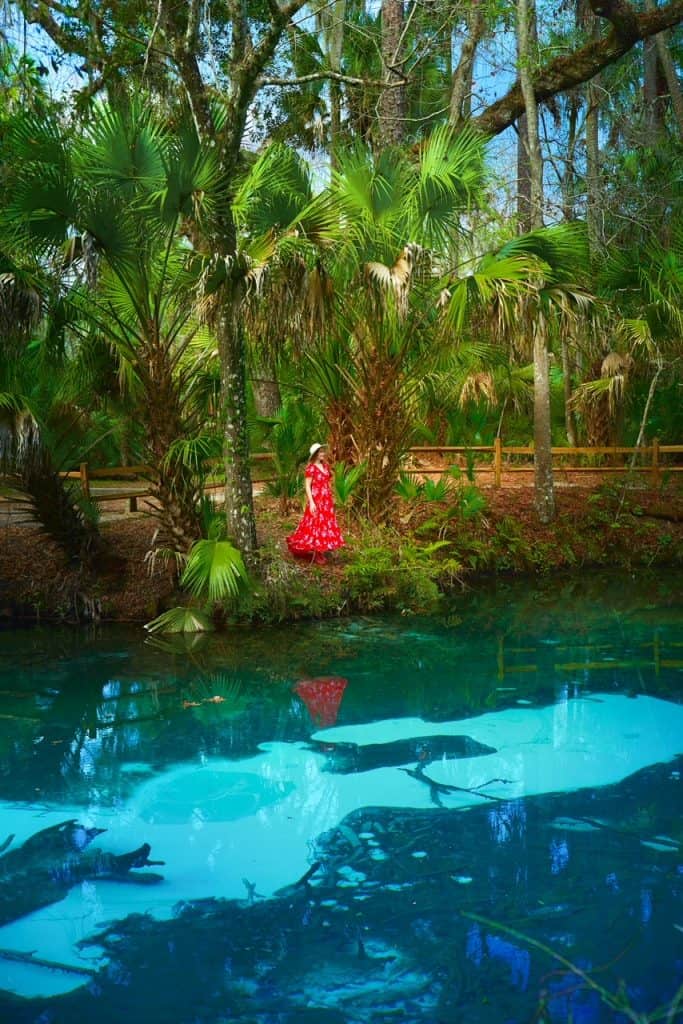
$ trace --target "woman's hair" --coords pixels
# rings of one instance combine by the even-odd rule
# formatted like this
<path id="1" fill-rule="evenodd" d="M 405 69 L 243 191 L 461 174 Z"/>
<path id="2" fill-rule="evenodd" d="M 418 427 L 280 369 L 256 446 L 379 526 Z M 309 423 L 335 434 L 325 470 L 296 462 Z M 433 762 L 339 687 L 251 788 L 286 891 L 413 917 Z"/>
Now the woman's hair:
<path id="1" fill-rule="evenodd" d="M 326 449 L 326 445 L 320 444 L 315 450 L 309 453 L 308 463 L 310 464 L 316 460 L 320 454 L 322 452 Z"/>

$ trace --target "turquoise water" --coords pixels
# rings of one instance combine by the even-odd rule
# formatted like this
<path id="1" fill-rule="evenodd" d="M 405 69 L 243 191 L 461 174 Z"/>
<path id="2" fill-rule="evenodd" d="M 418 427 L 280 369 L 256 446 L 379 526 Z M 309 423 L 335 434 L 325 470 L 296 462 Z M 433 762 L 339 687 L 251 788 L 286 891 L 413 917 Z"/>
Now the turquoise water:
<path id="1" fill-rule="evenodd" d="M 672 1003 L 683 980 L 683 577 L 675 573 L 651 580 L 599 576 L 533 585 L 523 581 L 462 594 L 442 618 L 353 619 L 231 633 L 190 643 L 150 643 L 139 630 L 110 627 L 96 631 L 40 629 L 0 634 L 0 842 L 14 835 L 0 859 L 0 1020 L 11 1024 L 139 1021 L 178 1024 L 314 1022 L 437 1022 L 622 1021 Z M 135 850 L 134 864 L 114 860 Z"/>

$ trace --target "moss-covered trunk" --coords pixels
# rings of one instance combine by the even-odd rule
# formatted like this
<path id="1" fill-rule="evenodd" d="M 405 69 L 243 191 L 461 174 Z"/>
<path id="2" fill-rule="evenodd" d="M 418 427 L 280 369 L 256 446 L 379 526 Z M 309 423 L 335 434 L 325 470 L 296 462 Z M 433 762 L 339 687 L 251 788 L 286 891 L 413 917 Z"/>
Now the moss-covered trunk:
<path id="1" fill-rule="evenodd" d="M 226 288 L 215 327 L 219 348 L 221 368 L 221 415 L 224 443 L 223 447 L 225 474 L 225 507 L 228 533 L 233 542 L 247 559 L 256 552 L 257 544 L 247 422 L 246 389 L 246 355 L 245 340 L 239 313 L 240 287 L 231 283 Z"/>

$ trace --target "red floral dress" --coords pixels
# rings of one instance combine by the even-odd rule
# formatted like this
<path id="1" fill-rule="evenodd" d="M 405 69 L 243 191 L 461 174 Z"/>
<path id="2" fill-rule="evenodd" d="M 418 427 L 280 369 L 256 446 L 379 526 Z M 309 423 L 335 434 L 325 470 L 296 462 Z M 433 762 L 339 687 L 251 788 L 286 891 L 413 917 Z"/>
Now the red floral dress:
<path id="1" fill-rule="evenodd" d="M 308 502 L 303 516 L 294 533 L 285 539 L 293 555 L 320 554 L 340 548 L 345 545 L 335 514 L 331 486 L 331 471 L 325 463 L 309 463 L 304 474 L 311 480 L 311 492 L 316 508 L 316 513 L 312 515 Z"/>

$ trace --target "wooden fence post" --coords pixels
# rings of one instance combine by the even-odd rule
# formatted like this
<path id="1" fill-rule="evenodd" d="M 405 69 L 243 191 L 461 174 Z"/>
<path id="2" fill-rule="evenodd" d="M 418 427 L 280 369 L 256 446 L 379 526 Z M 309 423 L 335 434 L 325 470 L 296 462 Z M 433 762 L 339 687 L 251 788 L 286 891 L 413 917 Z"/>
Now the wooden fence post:
<path id="1" fill-rule="evenodd" d="M 652 486 L 657 487 L 659 483 L 659 440 L 655 437 L 652 442 Z"/>
<path id="2" fill-rule="evenodd" d="M 500 436 L 496 436 L 494 439 L 494 485 L 497 487 L 501 487 L 502 477 L 502 442 Z"/>
<path id="3" fill-rule="evenodd" d="M 91 496 L 90 493 L 90 483 L 88 473 L 88 466 L 87 462 L 80 463 L 80 480 L 84 497 L 89 500 Z"/>

